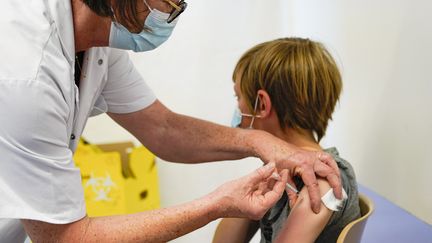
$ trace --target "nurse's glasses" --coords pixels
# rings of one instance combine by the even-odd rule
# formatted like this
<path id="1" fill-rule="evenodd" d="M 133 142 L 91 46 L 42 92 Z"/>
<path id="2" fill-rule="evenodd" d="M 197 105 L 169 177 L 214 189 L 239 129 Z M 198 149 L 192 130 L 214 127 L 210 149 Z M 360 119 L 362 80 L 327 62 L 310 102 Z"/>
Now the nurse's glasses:
<path id="1" fill-rule="evenodd" d="M 187 6 L 187 3 L 183 0 L 182 0 L 177 4 L 170 0 L 163 0 L 173 7 L 173 9 L 170 14 L 168 19 L 167 22 L 170 23 L 178 17 L 182 13 L 183 13 Z"/>

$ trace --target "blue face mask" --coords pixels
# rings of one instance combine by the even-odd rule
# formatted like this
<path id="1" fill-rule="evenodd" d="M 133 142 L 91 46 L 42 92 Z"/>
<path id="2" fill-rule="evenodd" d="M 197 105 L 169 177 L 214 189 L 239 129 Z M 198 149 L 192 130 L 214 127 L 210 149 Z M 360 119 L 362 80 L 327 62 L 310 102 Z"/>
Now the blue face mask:
<path id="1" fill-rule="evenodd" d="M 171 34 L 177 22 L 178 18 L 170 23 L 166 23 L 169 17 L 169 13 L 164 13 L 156 9 L 151 9 L 145 1 L 143 2 L 149 7 L 150 12 L 145 21 L 146 30 L 144 30 L 137 34 L 129 32 L 129 30 L 120 24 L 113 22 L 111 24 L 111 28 L 109 40 L 109 46 L 115 48 L 121 49 L 130 50 L 137 52 L 149 51 L 154 49 L 159 46 L 167 40 Z"/>
<path id="2" fill-rule="evenodd" d="M 253 129 L 253 125 L 255 118 L 261 118 L 261 116 L 257 115 L 247 114 L 245 113 L 241 113 L 240 109 L 237 106 L 234 111 L 234 112 L 231 123 L 231 127 L 236 128 L 240 127 L 242 121 L 242 117 L 244 116 L 247 117 L 251 117 L 252 119 L 248 129 Z M 256 111 L 258 103 L 258 96 L 257 96 L 255 101 L 254 110 L 254 114 L 256 113 Z"/>
<path id="3" fill-rule="evenodd" d="M 231 122 L 231 127 L 236 128 L 238 128 L 240 126 L 242 119 L 242 115 L 238 107 L 237 106 L 234 110 L 234 111 Z"/>

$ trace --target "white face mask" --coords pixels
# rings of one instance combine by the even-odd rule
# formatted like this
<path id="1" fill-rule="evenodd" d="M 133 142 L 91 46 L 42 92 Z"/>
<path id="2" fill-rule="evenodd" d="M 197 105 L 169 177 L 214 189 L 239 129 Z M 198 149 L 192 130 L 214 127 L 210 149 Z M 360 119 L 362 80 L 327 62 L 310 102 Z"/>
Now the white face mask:
<path id="1" fill-rule="evenodd" d="M 254 115 L 245 113 L 241 113 L 240 109 L 237 106 L 234 111 L 234 112 L 231 123 L 231 127 L 237 128 L 238 126 L 239 128 L 242 121 L 242 118 L 243 116 L 248 117 L 252 117 L 251 122 L 248 128 L 249 129 L 253 129 L 253 125 L 255 118 L 261 118 L 261 116 L 259 115 Z M 256 114 L 256 111 L 258 103 L 258 97 L 257 95 L 254 106 L 254 112 L 252 113 Z"/>
<path id="2" fill-rule="evenodd" d="M 145 26 L 151 31 L 144 30 L 137 34 L 131 32 L 121 24 L 113 22 L 111 24 L 111 30 L 109 40 L 109 46 L 115 48 L 121 49 L 130 50 L 137 52 L 149 51 L 154 49 L 159 46 L 167 40 L 170 36 L 178 20 L 178 18 L 170 23 L 167 22 L 169 15 L 168 13 L 164 13 L 156 9 L 152 9 L 145 0 L 144 3 L 149 7 L 150 12 L 145 21 Z"/>

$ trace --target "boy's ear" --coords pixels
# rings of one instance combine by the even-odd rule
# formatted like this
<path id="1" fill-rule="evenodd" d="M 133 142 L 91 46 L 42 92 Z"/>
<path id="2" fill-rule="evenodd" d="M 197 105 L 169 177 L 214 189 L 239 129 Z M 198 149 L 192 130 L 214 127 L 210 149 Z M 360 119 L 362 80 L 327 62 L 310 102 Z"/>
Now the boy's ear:
<path id="1" fill-rule="evenodd" d="M 265 118 L 269 117 L 271 112 L 272 106 L 271 100 L 269 95 L 265 90 L 261 89 L 258 92 L 258 106 L 257 110 L 258 116 L 259 114 L 261 118 Z"/>

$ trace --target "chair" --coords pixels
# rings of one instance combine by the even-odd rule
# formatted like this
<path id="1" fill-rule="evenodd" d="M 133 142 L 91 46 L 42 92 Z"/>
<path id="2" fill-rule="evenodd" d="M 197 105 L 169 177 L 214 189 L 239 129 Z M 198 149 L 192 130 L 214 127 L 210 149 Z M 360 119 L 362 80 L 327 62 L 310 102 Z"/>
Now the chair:
<path id="1" fill-rule="evenodd" d="M 363 233 L 367 220 L 372 213 L 374 209 L 374 205 L 372 201 L 366 196 L 360 193 L 359 198 L 359 203 L 361 214 L 360 218 L 353 221 L 344 227 L 337 240 L 337 243 L 357 243 L 361 242 L 362 233 Z"/>

